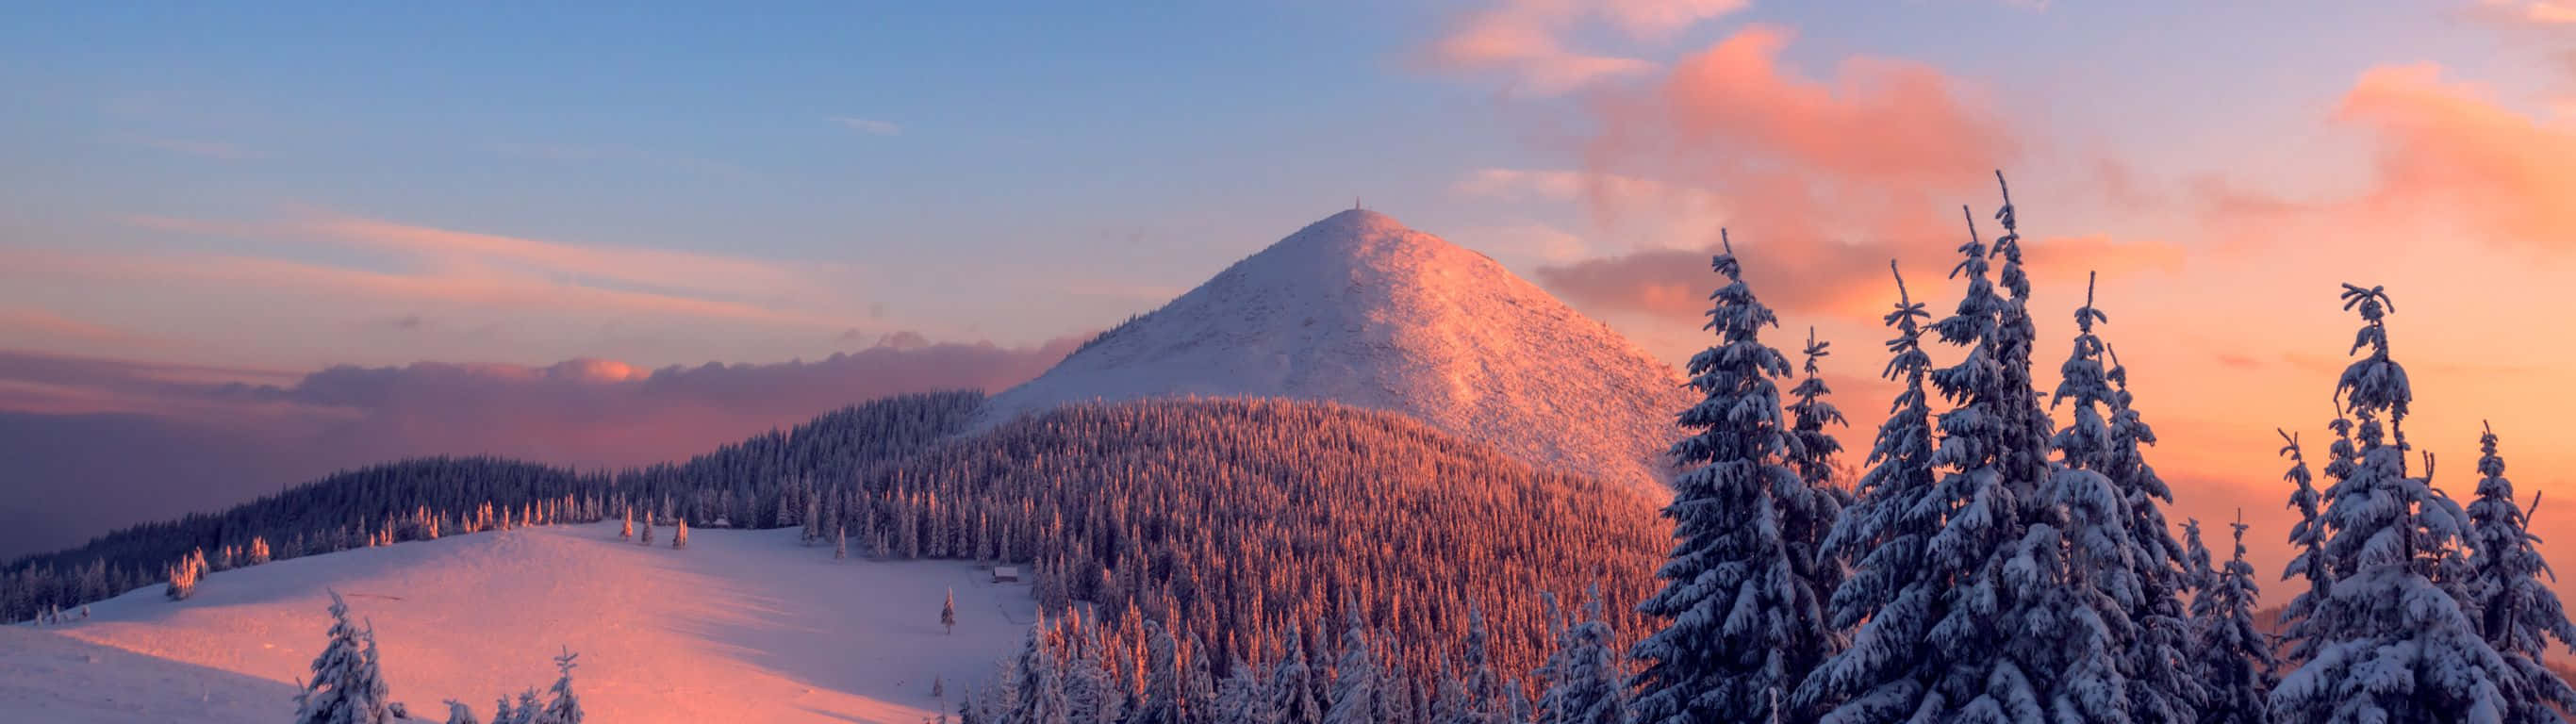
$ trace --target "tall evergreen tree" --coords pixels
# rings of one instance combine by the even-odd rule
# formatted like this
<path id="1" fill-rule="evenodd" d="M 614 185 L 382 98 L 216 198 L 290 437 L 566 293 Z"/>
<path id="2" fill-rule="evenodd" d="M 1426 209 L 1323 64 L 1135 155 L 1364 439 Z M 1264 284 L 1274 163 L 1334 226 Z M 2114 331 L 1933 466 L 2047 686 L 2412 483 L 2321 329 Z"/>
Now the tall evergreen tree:
<path id="1" fill-rule="evenodd" d="M 2024 308 L 2027 289 L 2008 197 L 1999 215 L 2008 230 L 1991 251 L 1972 229 L 1951 277 L 1965 277 L 1969 285 L 1955 312 L 1930 326 L 1944 342 L 1968 348 L 1959 363 L 1924 374 L 1955 409 L 1938 417 L 1941 440 L 1924 467 L 1941 473 L 1922 491 L 1890 481 L 1864 481 L 1864 507 L 1880 496 L 1849 535 L 1834 542 L 1869 552 L 1837 601 L 1837 622 L 1867 621 L 1851 649 L 1824 668 L 1829 682 L 1815 696 L 1833 707 L 1827 722 L 1943 721 L 2038 722 L 2049 716 L 2053 676 L 2074 672 L 2048 669 L 2065 644 L 2049 638 L 2083 622 L 2048 607 L 2053 577 L 2041 574 L 2058 510 L 2042 487 L 2049 477 L 2047 420 L 2029 383 L 2030 326 Z M 1989 259 L 2000 256 L 2009 297 L 1996 292 Z M 2115 692 L 2082 691 L 2093 702 L 2107 701 Z M 1909 459 L 1901 474 L 1923 475 Z"/>
<path id="2" fill-rule="evenodd" d="M 1372 656 L 1372 647 L 1364 627 L 1355 625 L 1347 630 L 1342 643 L 1343 653 L 1335 669 L 1333 687 L 1324 722 L 1328 724 L 1372 724 L 1378 721 L 1377 697 L 1380 680 Z"/>
<path id="3" fill-rule="evenodd" d="M 1221 711 L 1217 704 L 1218 688 L 1213 668 L 1215 661 L 1210 655 L 1213 650 L 1207 647 L 1195 632 L 1190 632 L 1185 640 L 1187 656 L 1180 697 L 1183 721 L 1189 724 L 1211 724 Z"/>
<path id="4" fill-rule="evenodd" d="M 1828 552 L 1826 542 L 1845 511 L 1856 500 L 1852 491 L 1835 479 L 1842 445 L 1827 429 L 1828 425 L 1846 427 L 1850 424 L 1841 411 L 1825 399 L 1831 392 L 1821 376 L 1821 360 L 1830 354 L 1829 343 L 1816 340 L 1814 328 L 1810 327 L 1801 367 L 1804 377 L 1791 391 L 1794 400 L 1787 409 L 1791 423 L 1788 463 L 1810 490 L 1824 497 L 1815 500 L 1816 514 L 1788 517 L 1793 526 L 1784 531 L 1801 579 L 1807 581 L 1819 597 L 1819 620 L 1831 618 L 1822 609 L 1829 604 L 1830 594 L 1842 584 L 1847 561 Z M 1848 647 L 1847 629 L 1827 625 L 1826 654 Z M 1796 689 L 1783 688 L 1781 699 L 1788 702 Z"/>
<path id="5" fill-rule="evenodd" d="M 2253 611 L 2259 597 L 2252 566 L 2245 560 L 2244 536 L 2248 526 L 2240 520 L 2232 524 L 2234 552 L 2223 568 L 2214 568 L 2196 520 L 2186 521 L 2188 555 L 2195 579 L 2190 610 L 2196 666 L 2191 667 L 2191 675 L 2204 684 L 2205 693 L 2198 705 L 2200 724 L 2270 724 L 2268 693 L 2277 683 L 2273 642 L 2254 626 Z"/>
<path id="6" fill-rule="evenodd" d="M 1217 724 L 1266 724 L 1271 721 L 1265 686 L 1253 667 L 1238 656 L 1232 661 L 1229 675 L 1218 685 L 1213 706 L 1214 716 L 1209 719 Z"/>
<path id="7" fill-rule="evenodd" d="M 1080 637 L 1082 646 L 1068 647 L 1071 652 L 1066 687 L 1070 704 L 1069 719 L 1074 724 L 1113 724 L 1123 719 L 1126 703 L 1125 694 L 1103 661 L 1108 652 L 1101 638 L 1102 627 L 1095 625 L 1085 628 Z"/>
<path id="8" fill-rule="evenodd" d="M 1787 406 L 1791 423 L 1789 464 L 1809 486 L 1839 494 L 1843 490 L 1833 487 L 1836 459 L 1842 450 L 1841 443 L 1826 430 L 1828 425 L 1848 427 L 1848 419 L 1826 398 L 1832 392 L 1821 377 L 1821 360 L 1829 354 L 1830 343 L 1817 340 L 1812 325 L 1803 352 L 1802 370 L 1804 377 L 1790 390 L 1794 401 Z M 1850 501 L 1848 496 L 1840 496 L 1838 503 L 1847 505 Z"/>
<path id="9" fill-rule="evenodd" d="M 2293 724 L 2357 721 L 2461 721 L 2494 724 L 2505 721 L 2509 702 L 2501 689 L 2512 681 L 2511 669 L 2478 632 L 2457 598 L 2433 579 L 2444 549 L 2458 545 L 2469 528 L 2466 513 L 2423 479 L 2406 475 L 2402 427 L 2412 396 L 2404 369 L 2390 357 L 2385 315 L 2394 311 L 2382 289 L 2344 285 L 2345 309 L 2358 311 L 2364 322 L 2352 350 L 2370 349 L 2370 355 L 2349 365 L 2337 383 L 2338 407 L 2352 418 L 2358 459 L 2350 474 L 2324 491 L 2325 563 L 2336 579 L 2330 596 L 2310 614 L 2311 635 L 2316 637 L 2314 656 L 2284 678 L 2271 695 L 2275 719 Z"/>
<path id="10" fill-rule="evenodd" d="M 2143 613 L 2146 561 L 2160 561 L 2131 534 L 2129 500 L 2110 476 L 2122 452 L 2112 426 L 2117 404 L 2104 362 L 2106 347 L 2094 332 L 2094 324 L 2109 319 L 2095 306 L 2089 284 L 2086 302 L 2075 314 L 2078 332 L 2069 357 L 2063 364 L 2052 406 L 2072 402 L 2068 424 L 2050 440 L 2059 457 L 2054 470 L 2040 489 L 2042 507 L 2007 565 L 2007 583 L 2017 583 L 2013 598 L 2021 607 L 2007 614 L 2016 643 L 2007 654 L 2040 687 L 2039 698 L 2056 721 L 2186 721 L 2190 710 L 2187 701 L 2160 702 L 2157 708 L 2139 708 L 2128 653 L 2150 646 L 2132 613 Z M 2167 670 L 2181 663 L 2177 652 L 2163 665 Z"/>
<path id="11" fill-rule="evenodd" d="M 1475 724 L 1503 724 L 1512 720 L 1510 705 L 1505 696 L 1506 685 L 1500 671 L 1494 666 L 1491 650 L 1491 633 L 1481 608 L 1471 606 L 1469 612 L 1469 626 L 1462 653 L 1465 693 L 1462 703 L 1467 719 Z"/>
<path id="12" fill-rule="evenodd" d="M 1159 622 L 1149 620 L 1144 624 L 1147 652 L 1142 675 L 1145 681 L 1138 705 L 1128 724 L 1184 724 L 1183 672 L 1176 654 L 1176 642 Z"/>
<path id="13" fill-rule="evenodd" d="M 940 618 L 945 633 L 953 634 L 953 629 L 956 624 L 956 613 L 954 603 L 953 588 L 945 592 Z"/>
<path id="14" fill-rule="evenodd" d="M 1793 531 L 1822 531 L 1836 513 L 1832 497 L 1811 487 L 1782 462 L 1791 445 L 1776 380 L 1790 373 L 1785 357 L 1758 339 L 1762 327 L 1778 325 L 1775 313 L 1761 304 L 1741 277 L 1739 263 L 1722 232 L 1722 251 L 1711 264 L 1728 282 L 1714 293 L 1707 328 L 1720 340 L 1689 361 L 1690 385 L 1705 398 L 1679 415 L 1679 425 L 1695 432 L 1672 445 L 1676 465 L 1691 467 L 1674 481 L 1675 497 L 1664 514 L 1676 524 L 1674 551 L 1657 575 L 1667 583 L 1661 592 L 1639 604 L 1638 611 L 1667 620 L 1666 627 L 1637 644 L 1633 653 L 1647 664 L 1636 678 L 1635 718 L 1642 724 L 1762 720 L 1770 717 L 1774 692 L 1792 690 L 1829 651 L 1831 639 L 1822 619 L 1823 593 L 1802 572 L 1789 538 Z"/>
<path id="15" fill-rule="evenodd" d="M 329 611 L 333 619 L 325 647 L 311 664 L 312 677 L 295 699 L 297 705 L 296 724 L 385 724 L 391 721 L 387 686 L 380 673 L 372 631 L 353 624 L 348 617 L 349 609 L 340 595 L 330 590 L 332 602 Z"/>
<path id="16" fill-rule="evenodd" d="M 2125 560 L 2137 585 L 2138 597 L 2128 608 L 2128 616 L 2138 629 L 2132 643 L 2125 647 L 2124 671 L 2135 683 L 2129 688 L 2132 710 L 2145 721 L 2182 721 L 2190 718 L 2194 703 L 2203 697 L 2202 684 L 2186 675 L 2191 627 L 2180 594 L 2190 586 L 2182 545 L 2174 538 L 2162 507 L 2173 502 L 2170 487 L 2145 459 L 2139 446 L 2156 444 L 2154 432 L 2143 420 L 2128 384 L 2128 373 L 2112 346 L 2102 347 L 2113 363 L 2105 378 L 2115 386 L 2107 401 L 2112 445 L 2100 471 L 2110 479 L 2126 506 L 2130 551 Z"/>
<path id="17" fill-rule="evenodd" d="M 1020 698 L 1008 720 L 1014 724 L 1072 724 L 1072 704 L 1067 680 L 1053 643 L 1058 636 L 1041 614 L 1031 631 L 1019 661 Z"/>
<path id="18" fill-rule="evenodd" d="M 2298 511 L 2300 518 L 2293 526 L 2288 540 L 2299 550 L 2284 568 L 2281 579 L 2286 582 L 2295 576 L 2307 580 L 2308 588 L 2293 597 L 2281 611 L 2279 621 L 2283 639 L 2289 643 L 2283 652 L 2289 664 L 2303 663 L 2312 657 L 2317 639 L 2311 622 L 2313 612 L 2330 597 L 2333 580 L 2323 548 L 2327 536 L 2320 512 L 2321 494 L 2314 486 L 2314 481 L 2297 436 L 2291 432 L 2275 429 L 2286 443 L 2278 452 L 2292 462 L 2282 478 L 2295 486 L 2288 505 Z M 2345 421 L 2336 419 L 2336 429 L 2341 430 Z M 2346 442 L 2337 442 L 2336 448 L 2348 447 Z"/>
<path id="19" fill-rule="evenodd" d="M 1947 584 L 1963 571 L 1931 569 L 1930 545 L 1951 506 L 1936 497 L 1931 409 L 1927 381 L 1931 361 L 1921 345 L 1922 322 L 1930 317 L 1923 304 L 1912 301 L 1894 261 L 1890 261 L 1900 299 L 1882 321 L 1897 332 L 1886 344 L 1891 356 L 1881 375 L 1900 384 L 1888 418 L 1879 426 L 1867 461 L 1870 467 L 1855 484 L 1856 500 L 1836 522 L 1824 545 L 1829 557 L 1851 563 L 1851 572 L 1832 594 L 1830 625 L 1836 630 L 1859 628 L 1850 646 L 1826 660 L 1789 699 L 1795 709 L 1826 711 L 1826 722 L 1887 722 L 1900 720 L 1922 707 L 1928 687 L 1942 676 L 1944 653 L 1931 645 L 1931 628 L 1945 616 Z"/>
<path id="20" fill-rule="evenodd" d="M 2505 463 L 2498 451 L 2498 439 L 2490 425 L 2481 432 L 2477 499 L 2468 506 L 2473 550 L 2467 588 L 2474 595 L 2481 636 L 2504 658 L 2518 680 L 2508 687 L 2507 721 L 2513 724 L 2562 723 L 2559 712 L 2576 712 L 2576 690 L 2543 664 L 2551 638 L 2563 646 L 2576 645 L 2576 625 L 2572 625 L 2559 599 L 2542 580 L 2554 576 L 2535 545 L 2541 540 L 2528 531 L 2529 517 L 2516 500 L 2513 483 L 2505 476 Z M 2532 505 L 2537 509 L 2539 497 L 2535 494 Z"/>
<path id="21" fill-rule="evenodd" d="M 1625 684 L 1613 651 L 1615 632 L 1604 622 L 1600 590 L 1596 584 L 1588 593 L 1580 618 L 1569 623 L 1559 635 L 1550 686 L 1542 697 L 1538 712 L 1546 722 L 1554 724 L 1624 724 L 1628 707 Z"/>
<path id="22" fill-rule="evenodd" d="M 1321 724 L 1324 713 L 1323 705 L 1314 694 L 1312 678 L 1314 674 L 1308 663 L 1306 647 L 1296 625 L 1292 624 L 1285 640 L 1284 652 L 1265 690 L 1272 700 L 1265 721 L 1275 724 Z"/>

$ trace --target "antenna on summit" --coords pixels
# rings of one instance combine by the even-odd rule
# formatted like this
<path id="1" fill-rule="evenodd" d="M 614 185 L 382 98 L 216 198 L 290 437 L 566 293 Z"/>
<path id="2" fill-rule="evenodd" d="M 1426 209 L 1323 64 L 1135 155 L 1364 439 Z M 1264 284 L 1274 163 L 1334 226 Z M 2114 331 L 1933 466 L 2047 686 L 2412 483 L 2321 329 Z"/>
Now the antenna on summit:
<path id="1" fill-rule="evenodd" d="M 1354 200 L 1354 210 L 1361 210 L 1365 207 L 1361 204 L 1360 197 L 1355 195 Z"/>

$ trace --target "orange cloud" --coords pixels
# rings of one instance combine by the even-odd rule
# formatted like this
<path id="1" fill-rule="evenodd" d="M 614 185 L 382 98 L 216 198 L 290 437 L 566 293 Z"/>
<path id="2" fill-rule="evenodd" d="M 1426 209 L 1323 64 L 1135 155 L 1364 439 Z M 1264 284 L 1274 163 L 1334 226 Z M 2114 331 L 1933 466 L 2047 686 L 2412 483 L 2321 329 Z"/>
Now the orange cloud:
<path id="1" fill-rule="evenodd" d="M 2559 252 L 2576 250 L 2576 171 L 2576 127 L 2548 124 L 2498 105 L 2474 85 L 2444 81 L 2437 66 L 2380 67 L 2364 74 L 2344 99 L 2335 119 L 2368 128 L 2378 140 L 2376 188 L 2361 201 L 2365 208 L 2388 213 L 2449 212 L 2461 233 L 2497 246 Z"/>
<path id="2" fill-rule="evenodd" d="M 1710 280 L 1707 262 L 1721 223 L 1734 229 L 1750 277 L 1777 280 L 1760 286 L 1766 299 L 1784 309 L 1873 318 L 1890 291 L 1884 268 L 1890 258 L 1947 252 L 1963 239 L 1958 202 L 1994 198 L 1990 170 L 2018 158 L 2019 150 L 2001 119 L 1983 111 L 1967 85 L 1918 63 L 1862 56 L 1845 59 L 1831 80 L 1810 79 L 1780 65 L 1779 56 L 1795 37 L 1787 28 L 1755 24 L 1682 61 L 1663 77 L 1639 87 L 1602 93 L 1588 106 L 1598 117 L 1598 133 L 1585 142 L 1584 198 L 1598 226 L 1615 227 L 1632 214 L 1680 220 L 1694 227 L 1674 229 L 1673 241 L 1626 255 L 1540 268 L 1536 276 L 1553 291 L 1598 308 L 1694 317 L 1703 311 Z M 1564 179 L 1488 174 L 1472 179 L 1475 188 L 1508 187 L 1507 180 L 1540 189 L 1562 189 Z"/>
<path id="3" fill-rule="evenodd" d="M 2074 281 L 2083 279 L 2091 272 L 2099 272 L 2106 276 L 2118 276 L 2144 271 L 2153 271 L 2169 276 L 2180 275 L 2186 254 L 2181 247 L 2157 241 L 2115 241 L 2106 235 L 2096 235 L 2039 239 L 2029 244 L 2026 259 L 2033 279 L 2043 281 Z"/>
<path id="4" fill-rule="evenodd" d="M 2512 21 L 2544 25 L 2576 24 L 2576 5 L 2560 0 L 2482 0 L 2482 6 L 2489 16 Z"/>

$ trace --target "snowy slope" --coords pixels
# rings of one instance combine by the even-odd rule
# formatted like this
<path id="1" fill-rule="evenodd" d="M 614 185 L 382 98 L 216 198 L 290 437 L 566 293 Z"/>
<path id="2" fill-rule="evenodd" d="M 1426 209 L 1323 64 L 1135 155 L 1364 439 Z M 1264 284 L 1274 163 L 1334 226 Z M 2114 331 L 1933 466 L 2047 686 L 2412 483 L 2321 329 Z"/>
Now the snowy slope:
<path id="1" fill-rule="evenodd" d="M 1405 413 L 1446 431 L 1487 443 L 1530 463 L 1616 478 L 1655 479 L 1661 451 L 1679 434 L 1670 421 L 1690 400 L 1677 373 L 1598 321 L 1583 316 L 1485 256 L 1411 229 L 1380 213 L 1353 209 L 1328 217 L 1235 264 L 1162 308 L 1114 331 L 1038 378 L 989 399 L 980 419 L 985 428 L 1018 415 L 1071 402 L 1177 396 L 1254 396 L 1329 400 Z"/>
<path id="2" fill-rule="evenodd" d="M 692 530 L 689 548 L 646 547 L 618 540 L 614 522 L 477 534 L 306 557 L 211 574 L 188 602 L 167 602 L 155 586 L 97 604 L 90 620 L 51 627 L 0 626 L 0 722 L 274 722 L 292 713 L 294 687 L 325 640 L 327 587 L 339 591 L 377 633 L 393 700 L 444 718 L 443 698 L 459 698 L 488 720 L 494 696 L 552 683 L 551 657 L 564 645 L 580 654 L 575 686 L 592 721 L 645 724 L 656 722 L 920 722 L 931 714 L 931 677 L 945 677 L 952 703 L 965 683 L 985 681 L 998 659 L 1016 651 L 1035 610 L 1025 585 L 995 585 L 965 562 L 833 560 L 829 548 L 800 548 L 794 531 Z M 960 625 L 951 636 L 936 623 L 943 591 L 955 588 Z"/>

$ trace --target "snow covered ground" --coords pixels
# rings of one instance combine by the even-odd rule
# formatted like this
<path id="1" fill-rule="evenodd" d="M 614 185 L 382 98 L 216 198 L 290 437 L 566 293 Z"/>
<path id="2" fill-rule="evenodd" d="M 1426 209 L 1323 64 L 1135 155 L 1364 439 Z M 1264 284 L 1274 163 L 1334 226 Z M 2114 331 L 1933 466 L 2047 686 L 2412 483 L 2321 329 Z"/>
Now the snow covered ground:
<path id="1" fill-rule="evenodd" d="M 996 660 L 1017 650 L 1035 609 L 1025 584 L 990 584 L 986 573 L 955 561 L 880 562 L 832 559 L 830 547 L 801 547 L 794 529 L 764 531 L 692 530 L 688 550 L 671 550 L 666 527 L 649 548 L 616 538 L 616 522 L 478 534 L 307 557 L 211 574 L 188 602 L 168 602 L 157 585 L 96 604 L 90 619 L 52 627 L 0 626 L 0 722 L 274 722 L 292 712 L 294 688 L 325 641 L 329 587 L 376 630 L 392 695 L 419 716 L 444 717 L 443 699 L 465 700 L 488 719 L 495 696 L 552 683 L 552 657 L 565 645 L 580 654 L 575 686 L 592 720 L 610 722 L 920 722 L 932 714 L 932 677 L 944 677 L 951 705 L 967 683 L 989 678 Z M 943 592 L 954 588 L 960 624 L 951 636 L 937 622 Z"/>

